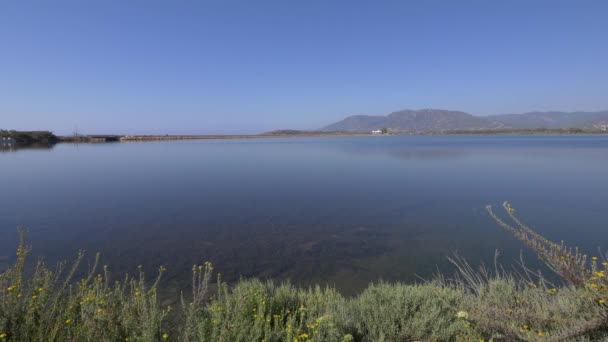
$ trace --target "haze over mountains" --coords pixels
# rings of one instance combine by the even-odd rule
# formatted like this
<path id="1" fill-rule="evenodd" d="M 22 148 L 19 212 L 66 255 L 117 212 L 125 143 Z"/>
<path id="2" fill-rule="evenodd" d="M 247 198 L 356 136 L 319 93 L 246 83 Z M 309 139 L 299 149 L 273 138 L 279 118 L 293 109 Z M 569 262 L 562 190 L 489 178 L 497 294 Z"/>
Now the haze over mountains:
<path id="1" fill-rule="evenodd" d="M 385 116 L 356 115 L 348 117 L 338 122 L 328 125 L 320 130 L 325 131 L 366 132 L 382 128 L 386 128 L 394 132 L 401 132 L 490 129 L 555 129 L 574 128 L 604 130 L 608 130 L 608 111 L 592 112 L 533 112 L 521 114 L 507 114 L 487 116 L 475 116 L 465 112 L 434 109 L 422 109 L 420 110 L 403 110 L 391 113 Z"/>

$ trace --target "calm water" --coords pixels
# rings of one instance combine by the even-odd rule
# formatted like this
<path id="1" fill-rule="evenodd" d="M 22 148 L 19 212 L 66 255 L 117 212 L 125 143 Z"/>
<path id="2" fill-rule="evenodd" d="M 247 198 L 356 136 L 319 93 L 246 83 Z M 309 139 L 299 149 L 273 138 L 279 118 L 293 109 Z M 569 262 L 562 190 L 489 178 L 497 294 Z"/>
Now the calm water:
<path id="1" fill-rule="evenodd" d="M 298 284 L 327 283 L 351 293 L 378 279 L 413 281 L 416 275 L 427 277 L 438 269 L 450 271 L 446 258 L 456 250 L 474 263 L 491 261 L 496 249 L 502 250 L 502 262 L 509 265 L 524 247 L 494 224 L 484 211 L 484 206 L 508 200 L 517 208 L 522 219 L 553 240 L 564 240 L 592 251 L 608 245 L 608 136 L 402 136 L 396 137 L 293 138 L 274 139 L 191 141 L 81 145 L 60 144 L 51 149 L 22 150 L 0 153 L 0 264 L 11 261 L 17 241 L 16 227 L 28 228 L 34 255 L 53 262 L 74 257 L 79 249 L 100 253 L 115 272 L 133 271 L 140 263 L 152 271 L 162 264 L 169 268 L 168 282 L 176 284 L 188 276 L 192 264 L 210 260 L 228 281 L 249 276 L 288 279 Z"/>

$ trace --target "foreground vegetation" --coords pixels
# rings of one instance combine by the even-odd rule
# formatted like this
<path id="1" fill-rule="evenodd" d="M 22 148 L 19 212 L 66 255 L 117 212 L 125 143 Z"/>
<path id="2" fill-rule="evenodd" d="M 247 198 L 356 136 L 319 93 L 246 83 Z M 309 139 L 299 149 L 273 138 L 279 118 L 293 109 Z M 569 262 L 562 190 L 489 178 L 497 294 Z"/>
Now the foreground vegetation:
<path id="1" fill-rule="evenodd" d="M 32 272 L 26 272 L 26 260 L 29 250 L 22 240 L 18 249 L 16 263 L 0 275 L 0 341 L 342 341 L 608 341 L 608 279 L 606 275 L 608 264 L 604 259 L 589 258 L 578 251 L 545 239 L 520 222 L 506 202 L 504 207 L 513 224 L 506 223 L 488 207 L 488 212 L 502 226 L 535 251 L 551 270 L 563 278 L 563 283 L 555 286 L 538 274 L 523 267 L 520 273 L 508 274 L 497 267 L 491 272 L 485 269 L 474 269 L 460 258 L 452 259 L 459 272 L 453 280 L 440 276 L 428 283 L 413 285 L 381 283 L 371 285 L 357 297 L 346 298 L 333 289 L 317 287 L 302 289 L 285 284 L 255 280 L 243 280 L 233 285 L 225 284 L 209 262 L 192 268 L 192 283 L 175 308 L 161 305 L 157 293 L 159 282 L 165 269 L 161 267 L 155 280 L 147 282 L 142 271 L 135 277 L 112 278 L 107 266 L 92 265 L 89 274 L 81 279 L 72 279 L 83 258 L 82 253 L 72 266 L 61 265 L 52 271 L 40 261 Z"/>

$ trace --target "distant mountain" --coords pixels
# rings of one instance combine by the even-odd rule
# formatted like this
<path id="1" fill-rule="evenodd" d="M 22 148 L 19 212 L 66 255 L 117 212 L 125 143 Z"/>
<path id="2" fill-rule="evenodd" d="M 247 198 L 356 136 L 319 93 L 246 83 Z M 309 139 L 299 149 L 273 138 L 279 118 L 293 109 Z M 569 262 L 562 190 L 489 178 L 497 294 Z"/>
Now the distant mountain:
<path id="1" fill-rule="evenodd" d="M 350 116 L 340 121 L 327 126 L 320 130 L 325 131 L 367 132 L 385 127 L 394 132 L 408 132 L 458 130 L 495 129 L 528 129 L 547 128 L 551 129 L 566 128 L 608 129 L 608 111 L 596 112 L 575 112 L 571 113 L 559 112 L 534 112 L 522 114 L 510 114 L 487 116 L 474 116 L 465 112 L 434 109 L 423 109 L 421 110 L 404 110 L 391 113 L 386 116 L 378 116 L 358 115 Z"/>

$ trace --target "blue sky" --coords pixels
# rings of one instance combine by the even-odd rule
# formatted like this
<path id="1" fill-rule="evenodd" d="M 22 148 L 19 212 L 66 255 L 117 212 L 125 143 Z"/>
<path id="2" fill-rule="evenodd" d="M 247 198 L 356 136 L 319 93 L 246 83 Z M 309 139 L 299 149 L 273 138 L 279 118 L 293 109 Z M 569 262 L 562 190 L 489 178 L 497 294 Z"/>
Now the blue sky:
<path id="1" fill-rule="evenodd" d="M 71 133 L 76 126 L 81 133 L 114 133 L 137 134 L 244 133 L 286 128 L 315 129 L 351 114 L 385 114 L 399 109 L 436 108 L 462 110 L 478 115 L 546 110 L 608 110 L 608 1 L 339 1 L 295 1 L 165 0 L 43 1 L 7 0 L 0 3 L 0 127 L 22 129 L 50 129 L 60 134 Z"/>

